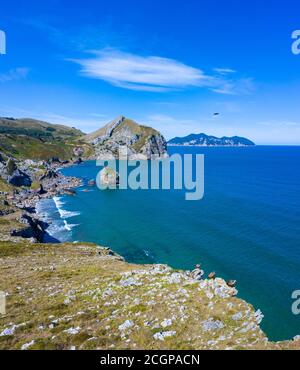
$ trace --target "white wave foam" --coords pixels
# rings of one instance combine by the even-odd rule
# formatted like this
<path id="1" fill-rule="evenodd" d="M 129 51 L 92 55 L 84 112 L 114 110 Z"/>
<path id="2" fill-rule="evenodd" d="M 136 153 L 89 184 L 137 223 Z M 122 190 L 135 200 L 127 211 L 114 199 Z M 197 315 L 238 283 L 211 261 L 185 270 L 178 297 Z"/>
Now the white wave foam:
<path id="1" fill-rule="evenodd" d="M 58 197 L 54 197 L 53 199 L 55 203 L 57 209 L 59 213 L 61 218 L 64 219 L 70 218 L 73 217 L 80 215 L 80 212 L 73 212 L 65 210 L 62 207 L 65 203 L 60 200 L 62 199 Z"/>
<path id="2" fill-rule="evenodd" d="M 68 223 L 65 219 L 64 221 L 65 229 L 68 231 L 72 231 L 73 228 L 79 226 L 78 224 L 68 224 Z"/>
<path id="3" fill-rule="evenodd" d="M 63 206 L 65 204 L 62 200 L 62 198 L 55 196 L 57 197 L 53 197 L 53 201 L 54 201 L 57 208 L 59 208 Z"/>
<path id="4" fill-rule="evenodd" d="M 78 212 L 73 212 L 60 209 L 58 210 L 62 219 L 65 219 L 73 217 L 78 216 L 82 213 Z"/>

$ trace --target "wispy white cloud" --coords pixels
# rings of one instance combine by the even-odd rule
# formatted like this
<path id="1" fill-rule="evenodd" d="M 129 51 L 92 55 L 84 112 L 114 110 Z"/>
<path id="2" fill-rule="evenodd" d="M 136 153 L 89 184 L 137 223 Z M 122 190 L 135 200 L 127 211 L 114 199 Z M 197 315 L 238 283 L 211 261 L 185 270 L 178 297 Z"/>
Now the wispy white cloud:
<path id="1" fill-rule="evenodd" d="M 10 69 L 9 71 L 0 74 L 0 83 L 2 83 L 16 80 L 25 79 L 27 76 L 29 72 L 29 69 L 27 68 L 17 68 L 13 69 Z"/>
<path id="2" fill-rule="evenodd" d="M 236 72 L 230 69 L 215 69 L 216 75 L 207 74 L 200 69 L 195 68 L 176 60 L 154 56 L 150 56 L 146 57 L 123 52 L 113 49 L 104 49 L 99 51 L 94 51 L 92 57 L 87 59 L 74 59 L 70 60 L 81 66 L 80 74 L 86 77 L 102 80 L 107 82 L 114 86 L 126 89 L 141 91 L 164 92 L 194 87 L 203 88 L 207 88 L 216 93 L 223 94 L 242 94 L 250 90 L 250 79 L 228 79 L 226 75 Z"/>
<path id="3" fill-rule="evenodd" d="M 228 68 L 214 68 L 214 71 L 219 74 L 222 75 L 226 75 L 236 73 L 236 71 L 232 69 Z"/>
<path id="4" fill-rule="evenodd" d="M 215 81 L 213 77 L 206 75 L 201 70 L 194 68 L 172 59 L 165 58 L 154 56 L 144 57 L 115 50 L 110 49 L 94 52 L 94 57 L 89 59 L 73 60 L 82 66 L 81 74 L 88 77 L 104 80 L 115 86 L 133 90 L 161 92 L 182 88 L 197 86 L 214 86 Z"/>
<path id="5" fill-rule="evenodd" d="M 226 95 L 247 95 L 252 94 L 255 90 L 255 84 L 253 79 L 251 78 L 240 78 L 242 79 L 230 80 L 223 80 L 223 83 L 221 83 L 216 87 L 211 89 L 216 93 Z"/>

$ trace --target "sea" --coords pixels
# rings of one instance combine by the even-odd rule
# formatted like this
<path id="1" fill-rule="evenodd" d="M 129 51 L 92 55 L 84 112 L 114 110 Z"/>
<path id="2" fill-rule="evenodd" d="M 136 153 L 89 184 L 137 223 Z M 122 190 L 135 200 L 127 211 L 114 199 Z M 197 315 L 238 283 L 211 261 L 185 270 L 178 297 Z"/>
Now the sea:
<path id="1" fill-rule="evenodd" d="M 132 263 L 158 263 L 167 264 L 177 269 L 191 270 L 199 262 L 207 274 L 213 271 L 221 278 L 237 280 L 238 296 L 262 311 L 264 315 L 262 327 L 270 340 L 286 340 L 300 334 L 300 316 L 291 308 L 297 306 L 293 293 L 300 289 L 300 146 L 257 146 L 252 147 L 169 147 L 169 154 L 203 154 L 205 159 L 205 193 L 203 199 L 198 201 L 185 201 L 185 190 L 103 190 L 88 186 L 88 181 L 96 178 L 100 170 L 95 161 L 88 161 L 80 165 L 60 170 L 64 175 L 80 177 L 84 185 L 77 189 L 77 196 L 62 196 L 40 202 L 37 211 L 50 225 L 48 231 L 50 239 L 54 238 L 62 242 L 86 241 L 108 246 Z"/>

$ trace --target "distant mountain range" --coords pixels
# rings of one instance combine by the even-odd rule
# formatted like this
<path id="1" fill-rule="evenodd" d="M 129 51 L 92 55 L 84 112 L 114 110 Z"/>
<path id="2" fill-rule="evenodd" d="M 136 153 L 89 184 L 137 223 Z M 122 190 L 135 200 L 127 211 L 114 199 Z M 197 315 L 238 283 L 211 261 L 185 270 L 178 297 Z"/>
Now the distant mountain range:
<path id="1" fill-rule="evenodd" d="M 205 134 L 201 133 L 202 134 L 192 134 L 185 137 L 176 137 L 170 140 L 168 143 L 169 146 L 240 146 L 254 146 L 255 143 L 248 139 L 241 137 L 236 136 L 232 137 L 224 137 L 220 138 L 212 136 L 209 136 Z"/>

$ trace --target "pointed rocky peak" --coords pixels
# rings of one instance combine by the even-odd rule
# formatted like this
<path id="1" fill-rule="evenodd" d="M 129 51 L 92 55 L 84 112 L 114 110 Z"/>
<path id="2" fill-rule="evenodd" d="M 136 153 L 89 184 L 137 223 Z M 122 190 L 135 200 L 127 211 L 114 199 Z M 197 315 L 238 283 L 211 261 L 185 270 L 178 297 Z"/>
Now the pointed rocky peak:
<path id="1" fill-rule="evenodd" d="M 102 128 L 84 137 L 84 140 L 94 145 L 97 155 L 100 153 L 105 155 L 110 154 L 115 156 L 121 146 L 125 146 L 129 149 L 130 155 L 141 154 L 146 158 L 149 159 L 152 154 L 160 156 L 166 156 L 166 142 L 162 135 L 153 128 L 141 125 L 134 121 L 121 115 L 107 124 Z"/>

